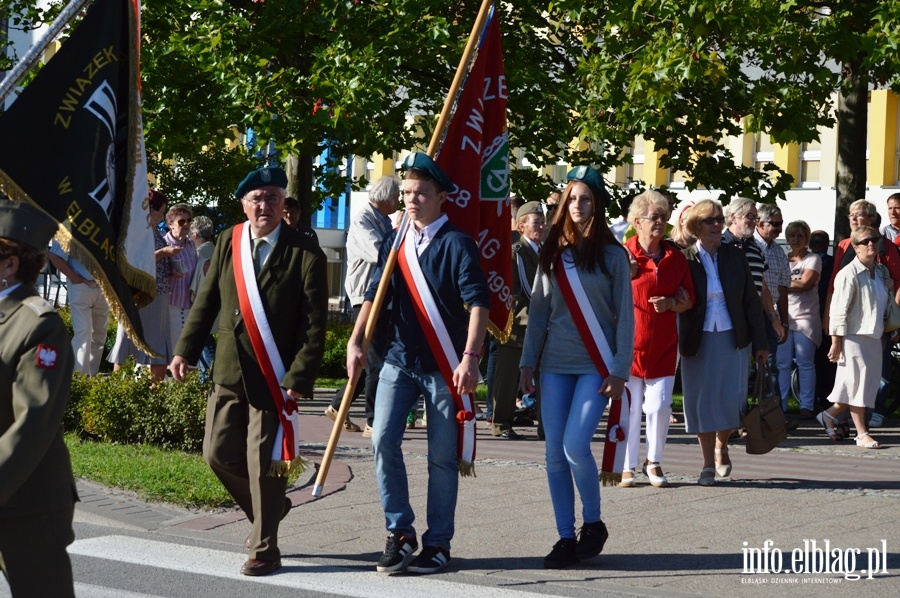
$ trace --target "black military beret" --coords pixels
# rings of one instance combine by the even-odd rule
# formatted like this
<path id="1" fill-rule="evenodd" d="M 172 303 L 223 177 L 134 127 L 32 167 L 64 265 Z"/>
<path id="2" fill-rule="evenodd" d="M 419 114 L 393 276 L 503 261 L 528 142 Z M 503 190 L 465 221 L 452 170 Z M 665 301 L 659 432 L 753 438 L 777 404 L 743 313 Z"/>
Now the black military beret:
<path id="1" fill-rule="evenodd" d="M 604 209 L 610 205 L 611 201 L 611 197 L 606 188 L 602 176 L 593 168 L 587 165 L 583 165 L 574 168 L 567 173 L 567 181 L 578 181 L 587 185 L 591 190 L 594 195 L 596 201 L 600 203 Z"/>
<path id="2" fill-rule="evenodd" d="M 267 186 L 275 186 L 286 190 L 287 184 L 287 176 L 284 170 L 278 167 L 263 167 L 250 172 L 238 186 L 235 192 L 235 197 L 240 200 L 249 192 L 256 189 Z"/>
<path id="3" fill-rule="evenodd" d="M 427 154 L 420 152 L 415 152 L 408 155 L 403 163 L 403 171 L 418 170 L 428 173 L 444 191 L 451 192 L 454 190 L 455 186 L 451 180 Z"/>

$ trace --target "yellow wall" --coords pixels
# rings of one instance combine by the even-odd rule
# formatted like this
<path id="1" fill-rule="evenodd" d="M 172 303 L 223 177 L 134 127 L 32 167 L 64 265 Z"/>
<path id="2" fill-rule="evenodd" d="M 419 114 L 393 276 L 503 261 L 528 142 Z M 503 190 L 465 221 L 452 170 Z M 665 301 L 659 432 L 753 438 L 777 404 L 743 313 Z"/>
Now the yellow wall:
<path id="1" fill-rule="evenodd" d="M 897 179 L 896 167 L 897 157 L 898 96 L 887 90 L 872 90 L 871 95 L 871 102 L 869 108 L 869 128 L 868 133 L 869 141 L 868 184 L 876 186 L 894 186 Z"/>
<path id="2" fill-rule="evenodd" d="M 668 184 L 668 170 L 659 167 L 659 160 L 663 153 L 662 151 L 656 151 L 652 141 L 645 140 L 644 165 L 642 178 L 648 186 L 659 187 Z"/>
<path id="3" fill-rule="evenodd" d="M 391 176 L 395 174 L 395 162 L 392 156 L 386 157 L 380 154 L 375 154 L 372 159 L 374 166 L 373 175 L 372 173 L 373 182 L 384 176 Z"/>
<path id="4" fill-rule="evenodd" d="M 787 173 L 793 175 L 795 186 L 800 182 L 799 153 L 799 145 L 794 143 L 783 145 L 773 144 L 774 156 L 773 162 Z"/>

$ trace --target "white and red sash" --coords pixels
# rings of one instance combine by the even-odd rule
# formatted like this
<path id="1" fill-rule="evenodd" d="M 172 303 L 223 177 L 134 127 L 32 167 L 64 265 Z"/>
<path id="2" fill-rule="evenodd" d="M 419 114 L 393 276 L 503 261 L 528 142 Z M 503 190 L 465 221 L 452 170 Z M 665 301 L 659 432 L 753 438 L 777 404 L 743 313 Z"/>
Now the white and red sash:
<path id="1" fill-rule="evenodd" d="M 409 291 L 416 314 L 441 374 L 453 397 L 458 410 L 456 416 L 459 425 L 457 449 L 460 475 L 465 476 L 474 476 L 475 441 L 476 431 L 474 415 L 474 398 L 471 394 L 459 395 L 453 383 L 453 373 L 459 365 L 459 359 L 420 266 L 415 246 L 414 229 L 410 225 L 398 253 L 398 267 Z"/>
<path id="2" fill-rule="evenodd" d="M 574 261 L 566 260 L 560 255 L 555 264 L 554 272 L 563 297 L 583 342 L 597 370 L 604 379 L 610 375 L 607 364 L 612 363 L 614 356 L 581 282 Z M 631 398 L 630 393 L 626 387 L 624 400 L 609 401 L 609 412 L 606 437 L 601 468 L 601 482 L 605 485 L 617 484 L 620 480 L 624 465 L 626 445 L 626 431 L 628 427 L 629 408 L 627 404 L 623 407 L 623 403 L 627 400 L 630 405 Z"/>
<path id="3" fill-rule="evenodd" d="M 261 298 L 253 261 L 249 226 L 245 223 L 234 226 L 232 238 L 233 268 L 241 313 L 250 341 L 280 419 L 280 423 L 272 453 L 272 460 L 268 476 L 285 476 L 297 465 L 301 463 L 299 456 L 299 414 L 295 402 L 280 385 L 286 371 L 272 334 Z"/>

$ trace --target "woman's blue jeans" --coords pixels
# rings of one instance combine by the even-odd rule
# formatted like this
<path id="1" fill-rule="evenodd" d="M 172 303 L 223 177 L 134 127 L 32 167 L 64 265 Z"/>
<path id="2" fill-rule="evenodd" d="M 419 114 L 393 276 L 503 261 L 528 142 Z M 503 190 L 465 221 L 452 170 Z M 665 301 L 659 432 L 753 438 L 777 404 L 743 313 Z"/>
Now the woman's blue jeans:
<path id="1" fill-rule="evenodd" d="M 604 379 L 598 374 L 571 375 L 542 372 L 540 381 L 542 397 L 541 412 L 545 436 L 547 476 L 559 538 L 575 538 L 575 507 L 574 486 L 578 488 L 582 503 L 582 517 L 584 523 L 592 523 L 600 520 L 600 487 L 598 467 L 591 450 L 591 442 L 607 403 L 607 397 L 597 393 Z"/>

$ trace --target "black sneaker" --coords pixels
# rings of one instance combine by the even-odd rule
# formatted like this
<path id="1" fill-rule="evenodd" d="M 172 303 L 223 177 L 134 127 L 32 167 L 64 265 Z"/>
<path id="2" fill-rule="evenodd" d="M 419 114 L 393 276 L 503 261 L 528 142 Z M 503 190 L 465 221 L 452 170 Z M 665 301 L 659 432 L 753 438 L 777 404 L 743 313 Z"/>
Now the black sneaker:
<path id="1" fill-rule="evenodd" d="M 421 553 L 410 563 L 407 569 L 410 572 L 426 574 L 434 573 L 444 568 L 450 561 L 450 555 L 449 551 L 441 547 L 433 546 L 424 546 Z"/>
<path id="2" fill-rule="evenodd" d="M 608 537 L 608 533 L 605 525 L 601 520 L 593 523 L 587 523 L 583 525 L 580 531 L 576 551 L 576 555 L 580 560 L 584 560 L 592 558 L 600 554 Z"/>
<path id="3" fill-rule="evenodd" d="M 543 565 L 545 569 L 561 569 L 578 563 L 579 559 L 576 553 L 576 549 L 577 543 L 575 539 L 569 538 L 561 538 L 554 546 L 551 552 L 545 557 Z"/>
<path id="4" fill-rule="evenodd" d="M 391 532 L 388 536 L 383 555 L 382 555 L 377 564 L 376 570 L 379 572 L 392 572 L 405 570 L 415 552 L 418 548 L 418 544 L 415 538 L 411 538 Z"/>

